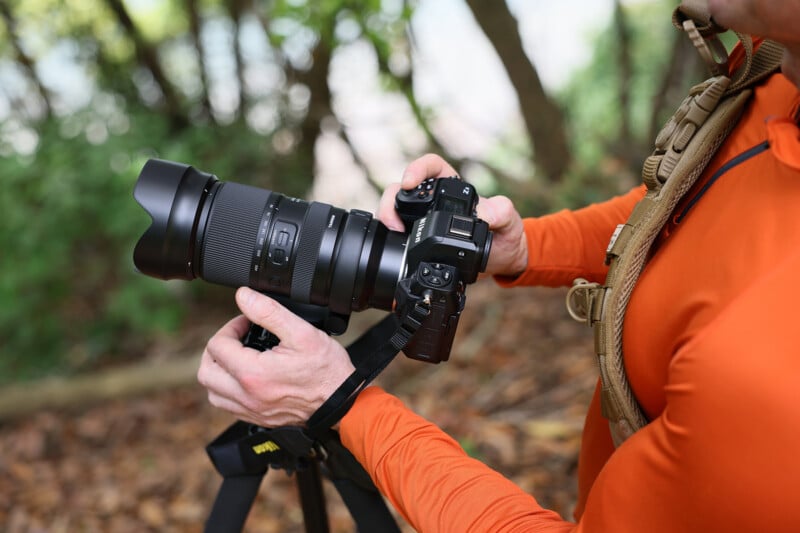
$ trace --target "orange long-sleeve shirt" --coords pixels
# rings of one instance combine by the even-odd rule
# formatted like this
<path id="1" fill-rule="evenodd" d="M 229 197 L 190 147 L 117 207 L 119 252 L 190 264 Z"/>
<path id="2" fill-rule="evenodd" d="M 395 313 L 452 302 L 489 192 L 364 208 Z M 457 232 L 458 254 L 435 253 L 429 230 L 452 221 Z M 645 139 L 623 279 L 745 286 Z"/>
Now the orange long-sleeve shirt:
<path id="1" fill-rule="evenodd" d="M 579 467 L 579 501 L 573 522 L 545 509 L 508 480 L 467 455 L 439 429 L 406 409 L 397 399 L 375 387 L 365 390 L 340 425 L 343 439 L 395 507 L 421 532 L 575 531 L 630 532 L 800 531 L 800 328 L 796 306 L 800 298 L 800 132 L 797 125 L 800 92 L 779 74 L 757 89 L 747 112 L 657 240 L 654 253 L 633 293 L 626 317 L 623 341 L 626 369 L 634 392 L 652 422 L 614 450 L 596 392 L 586 418 Z M 643 191 L 640 187 L 624 196 L 585 209 L 525 220 L 530 263 L 524 275 L 503 284 L 567 285 L 578 275 L 602 282 L 604 250 L 615 226 L 624 221 Z"/>

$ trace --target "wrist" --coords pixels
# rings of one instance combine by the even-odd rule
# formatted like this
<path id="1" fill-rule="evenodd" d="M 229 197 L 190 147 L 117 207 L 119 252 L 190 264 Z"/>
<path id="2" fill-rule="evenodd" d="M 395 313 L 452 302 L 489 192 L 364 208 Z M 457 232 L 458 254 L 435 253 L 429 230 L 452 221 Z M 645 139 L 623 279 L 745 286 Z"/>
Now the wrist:
<path id="1" fill-rule="evenodd" d="M 505 278 L 510 280 L 519 277 L 527 270 L 529 257 L 526 237 L 524 231 L 520 236 L 519 241 L 512 254 L 511 258 L 508 262 L 506 267 L 502 271 L 495 273 L 497 277 Z"/>

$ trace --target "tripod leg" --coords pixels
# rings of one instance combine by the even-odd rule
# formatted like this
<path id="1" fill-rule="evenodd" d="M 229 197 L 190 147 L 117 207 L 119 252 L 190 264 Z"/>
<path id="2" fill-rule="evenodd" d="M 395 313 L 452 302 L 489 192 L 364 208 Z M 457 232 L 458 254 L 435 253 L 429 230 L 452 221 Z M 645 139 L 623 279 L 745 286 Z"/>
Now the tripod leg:
<path id="1" fill-rule="evenodd" d="M 233 476 L 224 478 L 211 512 L 205 526 L 205 533 L 240 533 L 257 494 L 265 473 L 254 475 Z"/>
<path id="2" fill-rule="evenodd" d="M 329 526 L 322 483 L 322 479 L 318 461 L 310 461 L 307 469 L 296 471 L 297 482 L 306 529 L 306 533 L 329 533 Z"/>

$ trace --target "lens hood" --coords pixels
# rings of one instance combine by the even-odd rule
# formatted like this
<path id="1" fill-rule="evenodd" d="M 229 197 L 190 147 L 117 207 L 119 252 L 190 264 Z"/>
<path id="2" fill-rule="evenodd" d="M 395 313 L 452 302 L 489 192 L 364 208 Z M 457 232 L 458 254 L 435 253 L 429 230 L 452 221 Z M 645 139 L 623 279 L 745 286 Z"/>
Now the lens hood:
<path id="1" fill-rule="evenodd" d="M 201 172 L 190 166 L 165 160 L 151 159 L 144 165 L 134 189 L 134 198 L 151 217 L 152 223 L 135 246 L 133 257 L 136 268 L 144 274 L 161 279 L 179 279 L 190 280 L 196 277 L 193 262 L 197 228 L 202 206 L 210 188 L 218 180 L 215 176 Z"/>

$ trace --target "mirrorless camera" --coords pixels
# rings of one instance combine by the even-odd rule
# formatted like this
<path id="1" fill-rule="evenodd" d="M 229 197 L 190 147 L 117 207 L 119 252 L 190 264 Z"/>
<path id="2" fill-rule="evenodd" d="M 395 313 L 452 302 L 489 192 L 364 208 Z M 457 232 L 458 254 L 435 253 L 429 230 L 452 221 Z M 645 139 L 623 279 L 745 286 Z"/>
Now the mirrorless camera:
<path id="1" fill-rule="evenodd" d="M 406 232 L 390 231 L 370 213 L 356 209 L 348 211 L 322 202 L 308 202 L 264 189 L 228 181 L 179 163 L 151 158 L 143 167 L 134 190 L 134 197 L 153 220 L 136 245 L 133 256 L 138 271 L 159 279 L 199 279 L 233 287 L 248 286 L 278 299 L 292 310 L 332 335 L 345 332 L 351 312 L 374 308 L 393 312 L 401 316 L 412 306 L 425 305 L 430 311 L 403 352 L 410 358 L 436 363 L 447 360 L 465 300 L 465 288 L 486 268 L 492 237 L 486 222 L 476 217 L 478 197 L 473 186 L 457 178 L 429 178 L 415 189 L 398 192 L 395 206 L 405 225 Z"/>

